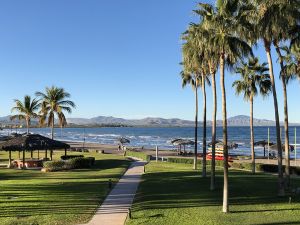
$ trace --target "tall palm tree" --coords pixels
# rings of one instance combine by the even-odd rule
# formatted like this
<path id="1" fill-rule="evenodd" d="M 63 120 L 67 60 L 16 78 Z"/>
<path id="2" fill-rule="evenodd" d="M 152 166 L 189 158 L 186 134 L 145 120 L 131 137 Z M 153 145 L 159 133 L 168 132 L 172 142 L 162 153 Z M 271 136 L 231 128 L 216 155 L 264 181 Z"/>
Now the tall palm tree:
<path id="1" fill-rule="evenodd" d="M 201 76 L 197 75 L 193 75 L 189 73 L 183 71 L 181 74 L 182 78 L 182 87 L 184 87 L 188 84 L 190 84 L 195 94 L 195 130 L 194 134 L 195 136 L 194 157 L 194 165 L 193 167 L 195 171 L 197 168 L 197 159 L 198 151 L 197 147 L 198 139 L 198 89 L 200 86 L 202 81 L 200 80 L 201 78 Z"/>
<path id="2" fill-rule="evenodd" d="M 255 159 L 254 140 L 253 117 L 253 105 L 254 97 L 260 92 L 261 96 L 265 96 L 269 94 L 271 90 L 271 84 L 269 76 L 266 72 L 268 71 L 267 64 L 266 63 L 260 64 L 258 58 L 249 58 L 248 62 L 241 62 L 241 65 L 236 67 L 236 73 L 240 75 L 241 79 L 237 80 L 233 83 L 232 87 L 234 87 L 237 95 L 243 94 L 245 100 L 250 102 L 250 127 L 251 141 L 252 169 L 252 173 L 255 174 Z"/>
<path id="3" fill-rule="evenodd" d="M 286 186 L 289 187 L 290 185 L 290 163 L 289 130 L 288 107 L 287 96 L 287 86 L 290 80 L 293 80 L 299 73 L 299 69 L 297 72 L 298 65 L 297 61 L 297 57 L 300 57 L 300 53 L 297 51 L 293 51 L 296 47 L 295 45 L 290 48 L 286 46 L 284 46 L 280 47 L 278 43 L 274 42 L 274 44 L 278 57 L 278 61 L 279 59 L 281 69 L 280 76 L 282 83 L 283 88 L 284 104 L 284 114 L 285 118 L 284 122 L 285 132 L 285 168 L 286 182 Z"/>
<path id="4" fill-rule="evenodd" d="M 42 101 L 42 107 L 43 105 L 41 112 L 43 116 L 43 119 L 47 118 L 47 123 L 48 127 L 51 127 L 51 137 L 53 140 L 54 136 L 54 132 L 55 114 L 62 125 L 62 119 L 65 119 L 64 112 L 65 111 L 69 113 L 73 112 L 71 111 L 73 110 L 71 109 L 76 107 L 74 102 L 70 100 L 67 99 L 70 98 L 70 94 L 63 89 L 64 88 L 60 88 L 53 86 L 51 87 L 46 87 L 45 93 L 40 92 L 36 92 L 36 96 L 41 97 Z"/>
<path id="5" fill-rule="evenodd" d="M 212 127 L 212 142 L 211 140 L 212 145 L 211 150 L 212 154 L 211 165 L 211 171 L 210 175 L 211 179 L 210 186 L 210 190 L 215 190 L 215 157 L 216 135 L 216 127 L 217 105 L 217 101 L 216 78 L 216 72 L 219 65 L 219 57 L 218 53 L 215 49 L 211 48 L 207 48 L 207 47 L 211 41 L 211 36 L 213 35 L 213 31 L 209 30 L 208 27 L 204 28 L 203 23 L 199 23 L 197 31 L 197 35 L 198 45 L 200 45 L 203 50 L 204 56 L 205 61 L 208 66 L 211 79 L 213 99 Z M 213 6 L 209 4 L 199 3 L 198 5 L 198 9 L 193 11 L 199 16 L 202 21 L 208 20 L 212 20 L 212 18 L 216 16 L 216 12 Z"/>
<path id="6" fill-rule="evenodd" d="M 286 39 L 286 36 L 290 31 L 291 24 L 295 23 L 297 17 L 299 17 L 299 1 L 275 0 L 267 0 L 263 1 L 259 0 L 255 0 L 251 1 L 247 1 L 248 5 L 247 13 L 248 19 L 254 25 L 255 29 L 252 33 L 256 35 L 255 39 L 262 39 L 267 57 L 269 66 L 269 71 L 272 87 L 276 125 L 276 130 L 278 153 L 278 196 L 285 196 L 284 181 L 282 163 L 282 154 L 280 128 L 280 124 L 278 108 L 278 104 L 273 65 L 271 49 L 273 43 L 278 43 L 282 40 Z"/>
<path id="7" fill-rule="evenodd" d="M 39 100 L 37 99 L 31 99 L 31 97 L 27 95 L 24 98 L 23 102 L 20 100 L 16 99 L 14 100 L 15 104 L 15 106 L 10 110 L 13 112 L 17 112 L 18 114 L 11 116 L 10 119 L 13 120 L 17 119 L 20 120 L 24 120 L 26 123 L 27 130 L 27 134 L 29 134 L 29 130 L 31 123 L 31 119 L 34 118 L 38 118 L 37 113 L 36 113 L 40 106 Z"/>
<path id="8" fill-rule="evenodd" d="M 199 42 L 199 37 L 203 35 L 204 30 L 202 29 L 201 24 L 191 24 L 188 30 L 184 34 L 183 38 L 186 42 L 183 46 L 183 59 L 184 73 L 182 78 L 184 86 L 188 83 L 192 85 L 195 90 L 197 91 L 195 87 L 198 87 L 198 85 L 202 88 L 203 98 L 203 145 L 202 176 L 206 178 L 206 144 L 207 132 L 206 128 L 207 123 L 206 96 L 206 84 L 210 85 L 209 75 L 209 71 L 207 69 L 208 65 L 206 55 L 204 43 Z M 196 123 L 195 130 L 195 140 L 198 132 L 198 122 Z M 196 110 L 198 114 L 198 100 L 196 101 Z M 195 145 L 195 154 L 197 151 Z M 197 100 L 198 98 L 198 92 L 196 98 Z M 198 121 L 198 117 L 197 115 L 196 120 Z M 194 163 L 194 168 L 196 165 Z M 196 155 L 195 160 L 196 162 Z"/>
<path id="9" fill-rule="evenodd" d="M 204 72 L 200 75 L 193 75 L 183 71 L 182 73 L 181 71 L 182 81 L 182 85 L 184 88 L 187 84 L 191 85 L 191 86 L 195 93 L 196 107 L 196 120 L 195 125 L 197 126 L 195 129 L 195 138 L 197 142 L 197 136 L 196 138 L 198 126 L 198 119 L 197 121 L 198 115 L 198 88 L 201 87 L 203 96 L 203 159 L 202 166 L 203 164 L 202 173 L 202 177 L 206 177 L 206 126 L 207 121 L 206 118 L 207 111 L 206 106 L 206 82 L 209 86 L 210 85 L 210 81 L 208 77 L 206 76 Z"/>
<path id="10" fill-rule="evenodd" d="M 197 168 L 197 163 L 198 145 L 197 147 L 198 139 L 198 89 L 201 83 L 200 82 L 201 75 L 199 72 L 199 68 L 201 67 L 199 55 L 198 53 L 192 44 L 192 43 L 187 41 L 183 46 L 182 50 L 183 54 L 183 63 L 182 61 L 183 68 L 183 72 L 181 73 L 182 79 L 182 86 L 184 87 L 188 84 L 190 84 L 194 90 L 195 96 L 195 136 L 194 157 L 194 165 L 193 167 L 195 171 Z"/>
<path id="11" fill-rule="evenodd" d="M 206 27 L 212 32 L 213 36 L 210 42 L 209 46 L 217 50 L 219 55 L 220 76 L 220 80 L 222 95 L 222 107 L 223 129 L 223 139 L 224 147 L 223 145 L 224 157 L 224 176 L 223 199 L 223 213 L 229 213 L 228 190 L 228 144 L 227 121 L 227 114 L 225 80 L 225 67 L 234 65 L 238 58 L 242 58 L 252 53 L 251 47 L 244 39 L 239 36 L 237 31 L 244 30 L 243 24 L 239 19 L 239 14 L 240 6 L 239 1 L 231 0 L 225 0 L 223 1 L 218 1 L 216 9 L 216 15 L 209 20 L 203 20 L 204 27 Z"/>

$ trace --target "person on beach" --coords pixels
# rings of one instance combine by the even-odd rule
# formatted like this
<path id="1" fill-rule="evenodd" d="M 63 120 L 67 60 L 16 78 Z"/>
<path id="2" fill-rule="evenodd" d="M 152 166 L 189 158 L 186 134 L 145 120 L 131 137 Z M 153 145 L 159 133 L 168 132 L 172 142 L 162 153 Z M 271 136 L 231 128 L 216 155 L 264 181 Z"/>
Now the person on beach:
<path id="1" fill-rule="evenodd" d="M 119 143 L 118 146 L 118 151 L 121 151 L 121 147 Z"/>

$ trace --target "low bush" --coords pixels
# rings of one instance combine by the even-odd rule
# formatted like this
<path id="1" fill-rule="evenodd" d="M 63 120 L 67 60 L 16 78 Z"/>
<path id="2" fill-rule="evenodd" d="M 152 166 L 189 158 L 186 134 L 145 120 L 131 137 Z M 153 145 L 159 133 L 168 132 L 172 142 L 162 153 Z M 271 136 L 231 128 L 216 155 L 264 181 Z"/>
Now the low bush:
<path id="1" fill-rule="evenodd" d="M 176 163 L 191 164 L 195 163 L 194 162 L 194 159 L 188 158 L 181 158 L 177 157 L 179 158 L 175 157 L 177 158 L 169 158 L 168 157 L 167 162 Z M 200 161 L 198 161 L 198 164 L 200 164 Z M 201 162 L 202 164 L 202 161 Z"/>
<path id="2" fill-rule="evenodd" d="M 133 157 L 141 159 L 148 162 L 151 160 L 151 155 L 149 155 L 143 152 L 133 151 L 128 150 L 125 152 L 125 156 L 128 157 Z"/>
<path id="3" fill-rule="evenodd" d="M 93 157 L 85 157 L 87 158 L 79 157 L 75 157 L 77 158 L 72 158 L 68 160 L 62 161 L 58 161 L 46 162 L 44 163 L 44 167 L 46 170 L 47 171 L 51 172 L 64 170 L 79 169 L 89 168 L 93 166 L 95 163 L 95 158 Z"/>
<path id="4" fill-rule="evenodd" d="M 93 157 L 81 158 L 81 157 L 79 158 L 73 158 L 69 160 L 68 161 L 69 165 L 71 168 L 76 169 L 89 168 L 93 166 L 95 162 L 95 158 Z"/>
<path id="5" fill-rule="evenodd" d="M 67 160 L 75 158 L 82 158 L 85 156 L 81 155 L 69 155 L 65 156 L 61 156 L 61 160 Z"/>
<path id="6" fill-rule="evenodd" d="M 48 169 L 48 171 L 56 171 L 63 170 L 65 166 L 65 162 L 63 161 L 47 161 L 49 162 L 45 162 L 43 165 L 44 168 Z"/>
<path id="7" fill-rule="evenodd" d="M 192 158 L 175 157 L 169 157 L 167 160 L 167 162 L 175 163 L 192 164 L 194 163 L 194 159 Z M 216 160 L 215 163 L 216 166 L 219 167 L 223 167 L 223 161 Z M 202 164 L 202 159 L 198 159 L 197 164 L 203 165 Z M 211 160 L 207 160 L 207 165 L 211 165 Z"/>

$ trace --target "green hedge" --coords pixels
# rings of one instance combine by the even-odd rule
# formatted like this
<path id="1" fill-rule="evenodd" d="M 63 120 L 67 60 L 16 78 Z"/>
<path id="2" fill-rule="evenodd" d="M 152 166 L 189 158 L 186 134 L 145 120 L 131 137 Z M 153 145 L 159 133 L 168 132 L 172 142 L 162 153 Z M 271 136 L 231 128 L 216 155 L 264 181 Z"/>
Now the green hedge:
<path id="1" fill-rule="evenodd" d="M 278 167 L 277 165 L 263 164 L 265 165 L 260 165 L 262 166 L 262 170 L 265 172 L 276 173 L 278 173 Z M 290 166 L 290 173 L 293 174 L 300 175 L 300 167 Z M 285 170 L 285 166 L 283 164 L 283 170 Z"/>
<path id="2" fill-rule="evenodd" d="M 167 162 L 175 163 L 192 164 L 194 163 L 194 159 L 192 158 L 188 158 L 172 157 L 174 158 L 170 157 L 167 160 Z M 223 167 L 223 161 L 220 161 L 216 160 L 215 162 L 216 166 Z M 202 160 L 200 159 L 198 159 L 197 164 L 202 164 Z M 209 160 L 207 160 L 207 165 L 210 165 L 211 163 L 211 161 Z"/>
<path id="3" fill-rule="evenodd" d="M 278 172 L 278 165 L 260 164 L 256 163 L 255 167 L 257 172 L 261 172 L 276 173 Z M 240 169 L 250 171 L 252 171 L 252 163 L 244 162 L 234 162 L 229 164 L 231 168 L 236 169 Z M 168 158 L 167 162 L 176 163 L 188 164 L 192 164 L 194 163 L 194 159 L 192 158 L 182 158 L 178 157 L 174 158 L 170 157 L 171 158 Z M 296 167 L 292 166 L 290 168 L 290 173 L 293 174 L 300 175 L 300 167 Z M 216 160 L 216 166 L 219 167 L 223 167 L 223 161 Z M 198 161 L 199 166 L 200 165 L 202 165 L 202 161 L 200 158 Z M 211 165 L 211 160 L 207 160 L 207 165 Z M 283 166 L 283 169 L 285 169 L 285 166 Z"/>
<path id="4" fill-rule="evenodd" d="M 126 157 L 133 157 L 141 159 L 148 162 L 151 160 L 151 155 L 149 155 L 143 152 L 133 151 L 127 150 L 125 154 Z"/>
<path id="5" fill-rule="evenodd" d="M 232 168 L 248 170 L 252 170 L 252 164 L 250 163 L 244 163 L 246 162 L 241 163 L 237 162 L 232 162 L 234 163 L 229 163 L 230 167 Z M 177 157 L 179 158 L 168 158 L 168 162 L 177 163 L 192 164 L 194 163 L 194 159 L 192 158 L 181 158 Z M 215 162 L 217 167 L 223 167 L 224 164 L 223 161 L 217 160 Z M 262 166 L 261 164 L 256 164 L 256 171 L 263 171 Z M 207 165 L 211 165 L 211 160 L 207 160 Z M 202 164 L 202 160 L 200 158 L 198 161 L 198 164 Z"/>
<path id="6" fill-rule="evenodd" d="M 66 155 L 62 156 L 61 155 L 61 160 L 69 160 L 75 158 L 82 158 L 85 156 L 83 155 L 69 155 L 65 156 Z"/>
<path id="7" fill-rule="evenodd" d="M 252 163 L 240 162 L 233 162 L 231 165 L 231 167 L 237 169 L 241 169 L 245 170 L 252 171 Z M 255 171 L 260 172 L 264 172 L 263 168 L 263 164 L 255 164 Z"/>
<path id="8" fill-rule="evenodd" d="M 88 168 L 92 167 L 95 163 L 95 158 L 93 157 L 87 157 L 85 158 L 80 157 L 76 158 L 73 158 L 69 160 L 63 161 L 53 161 L 45 162 L 44 164 L 44 168 L 45 168 L 50 172 L 66 170 L 77 169 L 81 169 Z"/>

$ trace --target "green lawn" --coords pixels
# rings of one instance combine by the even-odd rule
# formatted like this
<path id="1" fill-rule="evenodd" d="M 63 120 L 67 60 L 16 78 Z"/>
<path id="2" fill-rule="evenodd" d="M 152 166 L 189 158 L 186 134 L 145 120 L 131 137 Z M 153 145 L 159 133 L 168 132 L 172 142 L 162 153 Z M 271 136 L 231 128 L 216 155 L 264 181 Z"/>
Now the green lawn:
<path id="1" fill-rule="evenodd" d="M 96 164 L 94 168 L 64 172 L 47 173 L 43 173 L 39 171 L 25 170 L 25 171 L 13 169 L 0 169 L 0 225 L 16 224 L 33 225 L 39 224 L 42 225 L 70 225 L 88 222 L 93 215 L 97 207 L 104 199 L 108 192 L 108 180 L 111 179 L 116 182 L 124 172 L 130 163 L 122 157 L 114 155 L 105 155 L 93 153 L 84 154 L 90 156 L 96 157 Z M 1 163 L 6 163 L 7 153 L 1 151 L 0 155 Z M 59 158 L 64 152 L 55 152 L 54 158 Z M 27 156 L 31 155 L 27 152 Z"/>
<path id="2" fill-rule="evenodd" d="M 253 176 L 250 173 L 238 171 L 230 171 L 230 214 L 224 214 L 221 212 L 222 198 L 222 175 L 220 170 L 218 171 L 217 182 L 218 189 L 213 192 L 209 191 L 209 178 L 203 179 L 200 175 L 200 171 L 196 172 L 190 169 L 192 165 L 168 163 L 159 163 L 151 162 L 146 169 L 147 173 L 143 177 L 144 180 L 140 186 L 133 206 L 132 219 L 128 219 L 127 225 L 151 224 L 168 225 L 220 225 L 224 224 L 237 225 L 260 225 L 264 224 L 275 225 L 283 225 L 300 224 L 300 198 L 294 199 L 292 204 L 288 204 L 288 197 L 280 198 L 276 197 L 277 189 L 277 176 L 261 174 Z M 300 179 L 292 180 L 292 185 L 300 188 Z"/>

